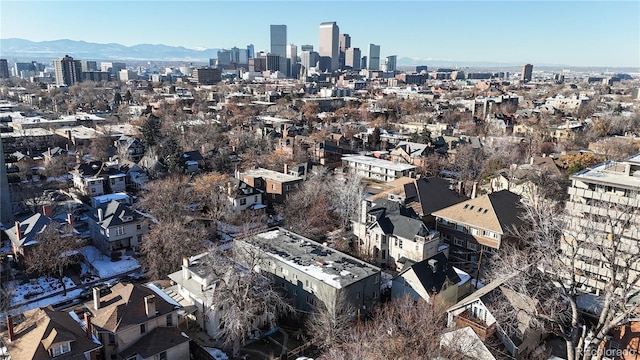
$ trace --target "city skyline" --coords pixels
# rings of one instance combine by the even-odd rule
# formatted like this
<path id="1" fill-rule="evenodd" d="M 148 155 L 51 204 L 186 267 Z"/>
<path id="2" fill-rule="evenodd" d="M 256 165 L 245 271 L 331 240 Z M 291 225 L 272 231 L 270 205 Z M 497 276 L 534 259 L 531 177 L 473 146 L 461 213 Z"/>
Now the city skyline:
<path id="1" fill-rule="evenodd" d="M 467 2 L 455 1 L 446 3 L 433 1 L 418 2 L 358 1 L 335 3 L 333 12 L 317 11 L 318 4 L 307 1 L 291 2 L 209 1 L 175 2 L 171 1 L 91 2 L 91 8 L 71 5 L 79 2 L 49 1 L 2 1 L 0 16 L 0 33 L 2 38 L 22 38 L 34 41 L 68 39 L 99 43 L 117 43 L 127 46 L 152 43 L 191 48 L 221 48 L 244 47 L 254 43 L 256 50 L 270 50 L 269 26 L 273 24 L 287 25 L 287 44 L 311 44 L 318 48 L 318 27 L 323 22 L 336 22 L 341 32 L 351 35 L 351 46 L 366 50 L 371 43 L 381 46 L 380 58 L 393 55 L 426 61 L 479 61 L 544 65 L 640 67 L 640 22 L 636 19 L 640 9 L 639 2 Z M 216 14 L 196 22 L 191 16 L 164 17 L 163 10 L 174 15 L 179 8 L 190 14 L 197 7 L 199 14 Z M 53 26 L 57 19 L 72 19 L 72 26 Z M 380 14 L 393 14 L 376 23 Z M 406 20 L 424 14 L 421 20 Z"/>

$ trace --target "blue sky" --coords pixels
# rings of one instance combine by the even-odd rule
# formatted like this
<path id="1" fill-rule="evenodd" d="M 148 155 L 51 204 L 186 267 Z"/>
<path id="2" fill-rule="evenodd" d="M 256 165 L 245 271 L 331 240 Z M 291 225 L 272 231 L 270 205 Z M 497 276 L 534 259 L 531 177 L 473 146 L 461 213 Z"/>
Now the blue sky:
<path id="1" fill-rule="evenodd" d="M 353 47 L 360 47 L 364 56 L 369 43 L 381 44 L 381 56 L 394 55 L 425 60 L 478 61 L 586 66 L 617 66 L 640 67 L 640 1 L 447 1 L 285 1 L 60 1 L 0 0 L 0 38 L 23 38 L 35 41 L 67 39 L 101 43 L 115 42 L 128 46 L 143 43 L 163 44 L 188 47 L 227 48 L 254 43 L 256 50 L 269 50 L 269 24 L 286 24 L 288 28 L 288 43 L 311 44 L 317 48 L 319 23 L 326 21 L 336 21 L 342 33 L 351 34 Z"/>

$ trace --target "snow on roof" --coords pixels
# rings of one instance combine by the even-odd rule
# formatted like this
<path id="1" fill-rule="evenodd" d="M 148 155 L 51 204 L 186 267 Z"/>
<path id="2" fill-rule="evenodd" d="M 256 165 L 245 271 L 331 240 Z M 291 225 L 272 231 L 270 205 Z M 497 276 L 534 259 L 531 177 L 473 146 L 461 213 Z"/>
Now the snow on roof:
<path id="1" fill-rule="evenodd" d="M 453 267 L 453 268 L 461 280 L 458 284 L 458 286 L 462 286 L 463 285 L 470 280 L 471 280 L 471 276 L 467 273 L 455 267 Z"/>
<path id="2" fill-rule="evenodd" d="M 68 313 L 72 319 L 78 323 L 82 329 L 82 330 L 86 332 L 86 323 L 78 317 L 78 315 L 73 311 L 72 311 Z M 92 331 L 92 341 L 97 344 L 102 345 L 100 341 Z"/>
<path id="3" fill-rule="evenodd" d="M 216 348 L 206 347 L 202 347 L 216 360 L 227 360 L 229 359 L 228 355 L 221 350 Z"/>
<path id="4" fill-rule="evenodd" d="M 155 284 L 151 283 L 145 285 L 150 289 L 156 293 L 162 298 L 169 303 L 175 306 L 175 307 L 179 307 L 182 308 L 182 307 L 176 300 L 171 297 L 161 289 L 156 286 Z"/>

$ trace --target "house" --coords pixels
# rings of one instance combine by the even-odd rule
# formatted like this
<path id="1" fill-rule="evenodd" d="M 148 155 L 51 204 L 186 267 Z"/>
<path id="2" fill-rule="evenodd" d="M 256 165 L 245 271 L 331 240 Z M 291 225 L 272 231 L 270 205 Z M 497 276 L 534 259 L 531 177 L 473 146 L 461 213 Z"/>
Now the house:
<path id="1" fill-rule="evenodd" d="M 52 222 L 51 218 L 40 213 L 37 213 L 26 219 L 21 221 L 15 221 L 15 226 L 5 229 L 5 233 L 11 242 L 12 250 L 17 262 L 22 262 L 25 258 L 29 256 L 29 253 L 38 242 L 37 238 L 39 233 L 43 232 L 46 227 Z"/>
<path id="2" fill-rule="evenodd" d="M 118 163 L 120 172 L 124 173 L 126 175 L 125 182 L 126 187 L 136 190 L 141 190 L 148 181 L 148 177 L 146 169 L 140 165 L 132 161 L 126 160 L 119 160 Z"/>
<path id="3" fill-rule="evenodd" d="M 428 226 L 435 226 L 435 219 L 431 213 L 462 202 L 469 199 L 462 191 L 460 187 L 449 180 L 438 177 L 428 177 L 419 179 L 403 185 L 405 206 L 411 208 Z"/>
<path id="4" fill-rule="evenodd" d="M 423 144 L 405 141 L 400 141 L 396 146 L 390 153 L 391 161 L 405 163 L 414 165 L 419 166 L 423 165 L 423 158 L 428 155 L 432 148 L 427 144 Z"/>
<path id="5" fill-rule="evenodd" d="M 440 232 L 446 243 L 450 245 L 450 259 L 454 266 L 460 266 L 463 270 L 477 272 L 480 255 L 484 253 L 484 259 L 499 250 L 502 243 L 510 239 L 510 232 L 514 227 L 518 227 L 524 222 L 519 218 L 523 210 L 521 203 L 521 197 L 506 190 L 502 190 L 470 199 L 431 213 L 436 219 L 436 230 Z"/>
<path id="6" fill-rule="evenodd" d="M 233 212 L 238 213 L 248 209 L 253 210 L 262 210 L 267 207 L 263 204 L 263 191 L 257 189 L 241 180 L 234 177 L 230 177 L 227 183 L 227 195 L 233 210 Z"/>
<path id="7" fill-rule="evenodd" d="M 114 146 L 117 148 L 118 152 L 123 159 L 121 160 L 130 160 L 134 162 L 140 161 L 144 156 L 145 150 L 141 140 L 137 138 L 124 135 L 118 139 L 114 141 Z"/>
<path id="8" fill-rule="evenodd" d="M 398 298 L 405 295 L 409 295 L 415 300 L 422 299 L 430 303 L 434 297 L 438 297 L 441 301 L 453 304 L 471 292 L 470 276 L 464 272 L 455 268 L 449 264 L 447 257 L 441 252 L 431 257 L 407 266 L 392 279 L 392 298 Z"/>
<path id="9" fill-rule="evenodd" d="M 27 311 L 19 316 L 13 317 L 9 315 L 7 319 L 7 330 L 0 333 L 0 338 L 8 354 L 8 359 L 15 360 L 80 359 L 95 360 L 97 351 L 103 347 L 99 340 L 92 336 L 90 317 L 85 317 L 84 321 L 79 319 L 73 312 L 55 311 L 51 306 L 43 308 L 39 308 Z"/>
<path id="10" fill-rule="evenodd" d="M 204 167 L 204 159 L 202 155 L 199 151 L 192 151 L 184 152 L 182 156 L 184 161 L 185 167 L 188 172 L 196 172 L 200 170 Z"/>
<path id="11" fill-rule="evenodd" d="M 260 270 L 272 275 L 276 286 L 281 288 L 297 309 L 303 311 L 310 311 L 323 304 L 332 314 L 342 297 L 357 309 L 370 312 L 379 302 L 380 290 L 380 268 L 281 228 L 275 228 L 255 234 L 250 238 L 234 239 L 234 249 L 256 253 L 259 259 Z"/>
<path id="12" fill-rule="evenodd" d="M 255 189 L 261 190 L 264 194 L 263 200 L 268 205 L 279 203 L 283 203 L 289 193 L 295 190 L 303 180 L 303 178 L 262 168 L 250 169 L 243 173 L 238 173 L 236 177 Z"/>
<path id="13" fill-rule="evenodd" d="M 415 171 L 417 167 L 414 165 L 390 161 L 367 156 L 355 155 L 342 156 L 343 167 L 347 170 L 356 174 L 364 178 L 386 182 L 392 181 L 402 177 L 415 177 Z"/>
<path id="14" fill-rule="evenodd" d="M 93 333 L 103 344 L 101 351 L 101 359 L 133 359 L 138 360 L 147 359 L 151 360 L 162 359 L 189 359 L 189 338 L 182 335 L 177 326 L 179 305 L 160 290 L 138 284 L 131 284 L 119 283 L 112 287 L 110 294 L 101 296 L 98 288 L 93 288 L 93 300 L 85 304 L 92 317 Z"/>
<path id="15" fill-rule="evenodd" d="M 447 251 L 449 247 L 442 245 L 439 232 L 430 229 L 422 222 L 412 210 L 405 207 L 398 201 L 383 199 L 379 199 L 374 203 L 364 200 L 359 221 L 354 224 L 354 234 L 358 237 L 360 249 L 371 257 L 371 262 L 379 266 L 395 269 L 402 269 L 406 262 L 417 262 L 430 257 L 442 251 Z"/>
<path id="16" fill-rule="evenodd" d="M 138 251 L 140 249 L 144 235 L 148 232 L 148 226 L 143 216 L 136 212 L 128 206 L 112 199 L 109 203 L 100 205 L 88 214 L 88 221 L 91 237 L 95 246 L 99 248 L 106 254 L 110 255 L 116 252 L 123 253 L 128 250 Z"/>
<path id="17" fill-rule="evenodd" d="M 74 187 L 84 195 L 93 196 L 97 196 L 115 192 L 126 192 L 126 175 L 120 171 L 118 163 L 104 163 L 100 161 L 91 161 L 93 162 L 79 164 L 70 172 L 73 176 Z"/>
<path id="18" fill-rule="evenodd" d="M 528 354 L 538 347 L 544 335 L 541 331 L 535 328 L 532 323 L 531 314 L 537 305 L 536 301 L 511 289 L 507 285 L 511 277 L 495 280 L 465 298 L 447 310 L 448 326 L 459 328 L 470 327 L 479 336 L 482 341 L 486 341 L 496 336 L 504 346 L 509 354 L 517 359 L 526 358 Z M 508 315 L 511 311 L 519 313 L 515 318 L 510 318 L 501 324 L 497 317 L 506 317 L 504 313 L 499 313 L 506 310 Z M 498 310 L 491 307 L 498 303 L 505 308 Z"/>

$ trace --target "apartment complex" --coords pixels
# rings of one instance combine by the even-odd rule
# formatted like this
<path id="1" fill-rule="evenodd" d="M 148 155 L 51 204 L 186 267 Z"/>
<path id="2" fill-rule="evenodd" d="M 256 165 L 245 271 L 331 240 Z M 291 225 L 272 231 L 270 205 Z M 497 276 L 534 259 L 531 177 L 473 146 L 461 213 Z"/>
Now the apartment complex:
<path id="1" fill-rule="evenodd" d="M 71 56 L 66 55 L 60 59 L 54 60 L 54 68 L 56 83 L 58 85 L 63 85 L 70 86 L 74 84 L 82 81 L 82 75 L 81 60 L 74 60 Z"/>
<path id="2" fill-rule="evenodd" d="M 378 303 L 380 292 L 380 268 L 281 228 L 277 228 L 256 234 L 249 238 L 234 241 L 234 248 L 260 254 L 260 270 L 272 274 L 277 287 L 281 287 L 288 297 L 292 299 L 296 308 L 307 312 L 322 304 L 332 311 L 339 303 L 342 296 L 356 308 L 369 311 Z"/>
<path id="3" fill-rule="evenodd" d="M 415 177 L 415 172 L 416 166 L 403 163 L 399 163 L 367 156 L 354 155 L 352 156 L 346 156 L 342 157 L 343 165 L 344 167 L 362 177 L 369 179 L 387 182 L 395 180 L 401 177 Z"/>
<path id="4" fill-rule="evenodd" d="M 584 283 L 584 290 L 598 294 L 612 277 L 614 271 L 621 266 L 631 268 L 632 274 L 640 270 L 640 263 L 637 259 L 638 247 L 640 240 L 640 154 L 636 154 L 621 162 L 608 161 L 570 176 L 571 185 L 568 189 L 569 199 L 566 203 L 567 216 L 564 235 L 568 242 L 562 242 L 563 251 L 570 252 L 569 245 L 578 242 L 578 259 L 574 264 L 574 273 L 578 276 L 577 280 Z M 611 256 L 615 257 L 616 266 L 609 266 Z"/>

